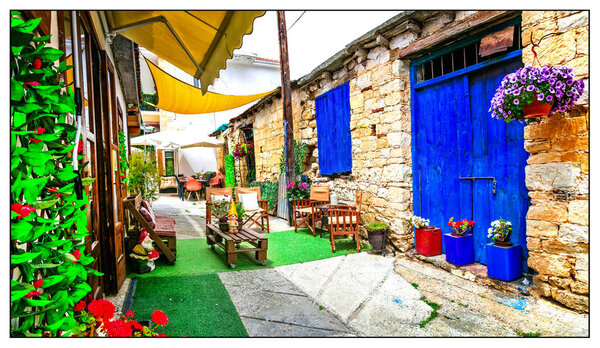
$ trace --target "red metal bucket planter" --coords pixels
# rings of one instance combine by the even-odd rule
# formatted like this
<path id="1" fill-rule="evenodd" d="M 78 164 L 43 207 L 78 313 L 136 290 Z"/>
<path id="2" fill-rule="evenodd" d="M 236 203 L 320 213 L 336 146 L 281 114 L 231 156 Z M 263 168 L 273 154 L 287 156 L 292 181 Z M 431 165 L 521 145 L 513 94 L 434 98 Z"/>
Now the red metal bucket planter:
<path id="1" fill-rule="evenodd" d="M 442 254 L 441 228 L 418 229 L 418 227 L 415 231 L 416 251 L 420 254 L 426 256 L 433 256 Z"/>

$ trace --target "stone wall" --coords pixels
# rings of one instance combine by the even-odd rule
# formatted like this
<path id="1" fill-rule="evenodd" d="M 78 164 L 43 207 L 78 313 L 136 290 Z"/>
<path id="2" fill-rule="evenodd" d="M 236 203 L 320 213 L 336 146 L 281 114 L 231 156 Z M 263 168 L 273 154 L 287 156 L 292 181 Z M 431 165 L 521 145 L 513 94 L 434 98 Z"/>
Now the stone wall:
<path id="1" fill-rule="evenodd" d="M 588 79 L 588 11 L 527 11 L 522 13 L 523 61 L 525 65 L 534 65 L 534 56 L 531 50 L 531 32 L 535 43 L 543 36 L 549 33 L 559 34 L 543 39 L 536 50 L 541 65 L 564 65 L 573 68 L 577 78 L 586 80 L 586 92 L 571 112 L 553 115 L 537 124 L 528 125 L 525 129 L 525 148 L 530 154 L 526 168 L 526 183 L 531 201 L 527 217 L 527 229 L 529 256 L 528 265 L 537 272 L 534 278 L 534 288 L 540 295 L 554 299 L 571 308 L 589 311 L 589 275 L 588 270 L 589 248 L 589 98 L 587 93 Z"/>
<path id="2" fill-rule="evenodd" d="M 292 89 L 294 138 L 308 144 L 309 155 L 302 172 L 318 185 L 328 184 L 341 203 L 354 204 L 355 190 L 360 189 L 363 193 L 362 211 L 364 223 L 379 220 L 390 224 L 390 242 L 403 253 L 414 246 L 412 229 L 401 218 L 412 216 L 412 175 L 410 87 L 409 60 L 399 59 L 400 52 L 420 39 L 458 23 L 465 23 L 478 11 L 421 11 L 406 27 L 404 22 L 396 28 L 386 29 L 385 36 L 374 34 L 372 38 L 352 48 L 353 52 L 334 68 L 327 68 L 319 75 L 307 81 L 298 80 Z M 315 114 L 315 97 L 339 86 L 349 81 L 350 91 L 352 154 L 352 174 L 348 176 L 319 176 L 317 133 Z M 257 180 L 276 180 L 279 174 L 279 161 L 282 153 L 283 139 L 282 125 L 283 117 L 281 100 L 278 95 L 265 100 L 230 122 L 231 135 L 228 146 L 233 147 L 237 141 L 236 130 L 253 122 Z"/>

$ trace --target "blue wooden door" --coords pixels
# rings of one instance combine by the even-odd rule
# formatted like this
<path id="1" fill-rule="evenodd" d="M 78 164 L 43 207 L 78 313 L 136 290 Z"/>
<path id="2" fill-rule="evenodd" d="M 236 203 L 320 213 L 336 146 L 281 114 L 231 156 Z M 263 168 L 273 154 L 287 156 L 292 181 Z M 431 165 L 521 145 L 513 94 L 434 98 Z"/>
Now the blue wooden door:
<path id="1" fill-rule="evenodd" d="M 513 230 L 510 241 L 522 245 L 524 271 L 527 257 L 525 227 L 525 218 L 528 202 L 524 171 L 527 155 L 523 145 L 523 124 L 515 122 L 509 124 L 491 117 L 489 112 L 490 102 L 502 78 L 522 65 L 519 58 L 472 70 L 468 73 L 442 78 L 437 82 L 431 80 L 423 87 L 413 89 L 413 155 L 414 207 L 415 213 L 431 220 L 432 225 L 441 227 L 444 233 L 451 232 L 447 222 L 451 216 L 457 219 L 467 218 L 475 221 L 474 236 L 476 261 L 486 265 L 485 246 L 489 241 L 486 234 L 492 220 L 503 218 L 512 222 Z"/>

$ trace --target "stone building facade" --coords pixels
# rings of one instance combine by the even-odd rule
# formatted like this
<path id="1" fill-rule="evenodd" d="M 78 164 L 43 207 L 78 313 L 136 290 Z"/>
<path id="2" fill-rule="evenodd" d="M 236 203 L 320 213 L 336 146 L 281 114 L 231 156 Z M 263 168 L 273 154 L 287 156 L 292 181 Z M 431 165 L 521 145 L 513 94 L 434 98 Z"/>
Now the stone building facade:
<path id="1" fill-rule="evenodd" d="M 407 11 L 362 36 L 307 75 L 292 83 L 292 101 L 294 138 L 308 145 L 309 155 L 302 171 L 313 183 L 329 185 L 343 203 L 353 203 L 355 189 L 363 191 L 363 222 L 378 220 L 390 223 L 390 246 L 404 253 L 414 247 L 413 231 L 402 219 L 413 215 L 413 203 L 410 66 L 411 60 L 441 46 L 520 15 L 522 19 L 523 64 L 532 64 L 530 32 L 535 42 L 548 33 L 558 34 L 542 41 L 536 51 L 542 64 L 566 65 L 575 68 L 578 78 L 588 79 L 588 12 L 539 11 Z M 530 251 L 529 266 L 538 273 L 533 280 L 539 295 L 552 298 L 572 308 L 583 310 L 588 308 L 588 149 L 589 129 L 587 95 L 569 115 L 557 115 L 525 128 L 525 148 L 530 154 L 526 171 L 526 184 L 532 199 L 527 218 L 528 247 Z M 320 176 L 314 98 L 349 81 L 350 92 L 352 155 L 352 175 Z M 257 180 L 277 180 L 283 143 L 283 115 L 280 94 L 275 92 L 230 121 L 229 129 L 221 135 L 231 150 L 240 139 L 242 127 L 253 128 Z M 238 167 L 237 176 L 244 170 Z"/>

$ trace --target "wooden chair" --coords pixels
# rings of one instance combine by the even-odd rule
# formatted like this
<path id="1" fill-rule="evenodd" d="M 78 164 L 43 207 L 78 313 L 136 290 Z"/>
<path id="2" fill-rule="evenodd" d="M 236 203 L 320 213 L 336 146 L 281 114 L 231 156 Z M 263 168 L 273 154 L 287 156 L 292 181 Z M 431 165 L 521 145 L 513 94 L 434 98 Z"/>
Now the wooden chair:
<path id="1" fill-rule="evenodd" d="M 239 194 L 256 193 L 258 201 L 260 208 L 256 210 L 249 211 L 245 211 L 243 220 L 242 225 L 249 228 L 256 224 L 261 228 L 261 230 L 270 233 L 268 202 L 267 200 L 261 200 L 261 194 L 260 187 L 252 187 L 248 188 L 242 187 L 236 187 L 235 190 L 236 202 L 240 202 Z M 249 224 L 245 226 L 248 222 Z"/>
<path id="2" fill-rule="evenodd" d="M 211 211 L 212 199 L 212 195 L 216 195 L 220 196 L 227 195 L 228 197 L 232 197 L 232 189 L 230 188 L 221 188 L 210 187 L 206 188 L 206 221 L 207 225 L 212 223 Z"/>
<path id="3" fill-rule="evenodd" d="M 330 196 L 329 198 L 330 191 L 329 186 L 319 186 L 313 185 L 311 188 L 309 199 L 296 199 L 292 201 L 295 232 L 305 223 L 312 232 L 314 237 L 316 236 L 315 229 L 315 222 L 322 217 L 321 211 L 315 208 L 318 205 L 330 203 Z"/>
<path id="4" fill-rule="evenodd" d="M 145 229 L 153 240 L 159 250 L 167 259 L 169 264 L 173 264 L 176 260 L 176 232 L 174 226 L 174 222 L 173 218 L 156 216 L 156 220 L 155 227 L 152 227 L 140 211 L 142 201 L 141 194 L 132 195 L 123 200 L 123 206 L 131 215 L 140 227 Z M 139 239 L 131 232 L 135 231 L 128 231 L 129 239 L 131 243 L 135 243 Z M 135 244 L 130 246 L 131 250 Z M 136 230 L 139 236 L 139 229 Z"/>
<path id="5" fill-rule="evenodd" d="M 327 210 L 328 230 L 329 228 L 330 239 L 333 253 L 335 253 L 335 235 L 352 235 L 356 243 L 357 251 L 360 251 L 359 225 L 361 212 L 357 211 L 355 207 L 339 205 L 336 205 Z"/>
<path id="6" fill-rule="evenodd" d="M 200 198 L 198 192 L 201 192 L 202 190 L 203 185 L 195 179 L 191 179 L 184 184 L 184 187 L 188 195 L 187 199 L 189 200 L 190 196 L 194 193 L 196 197 L 199 202 Z"/>

